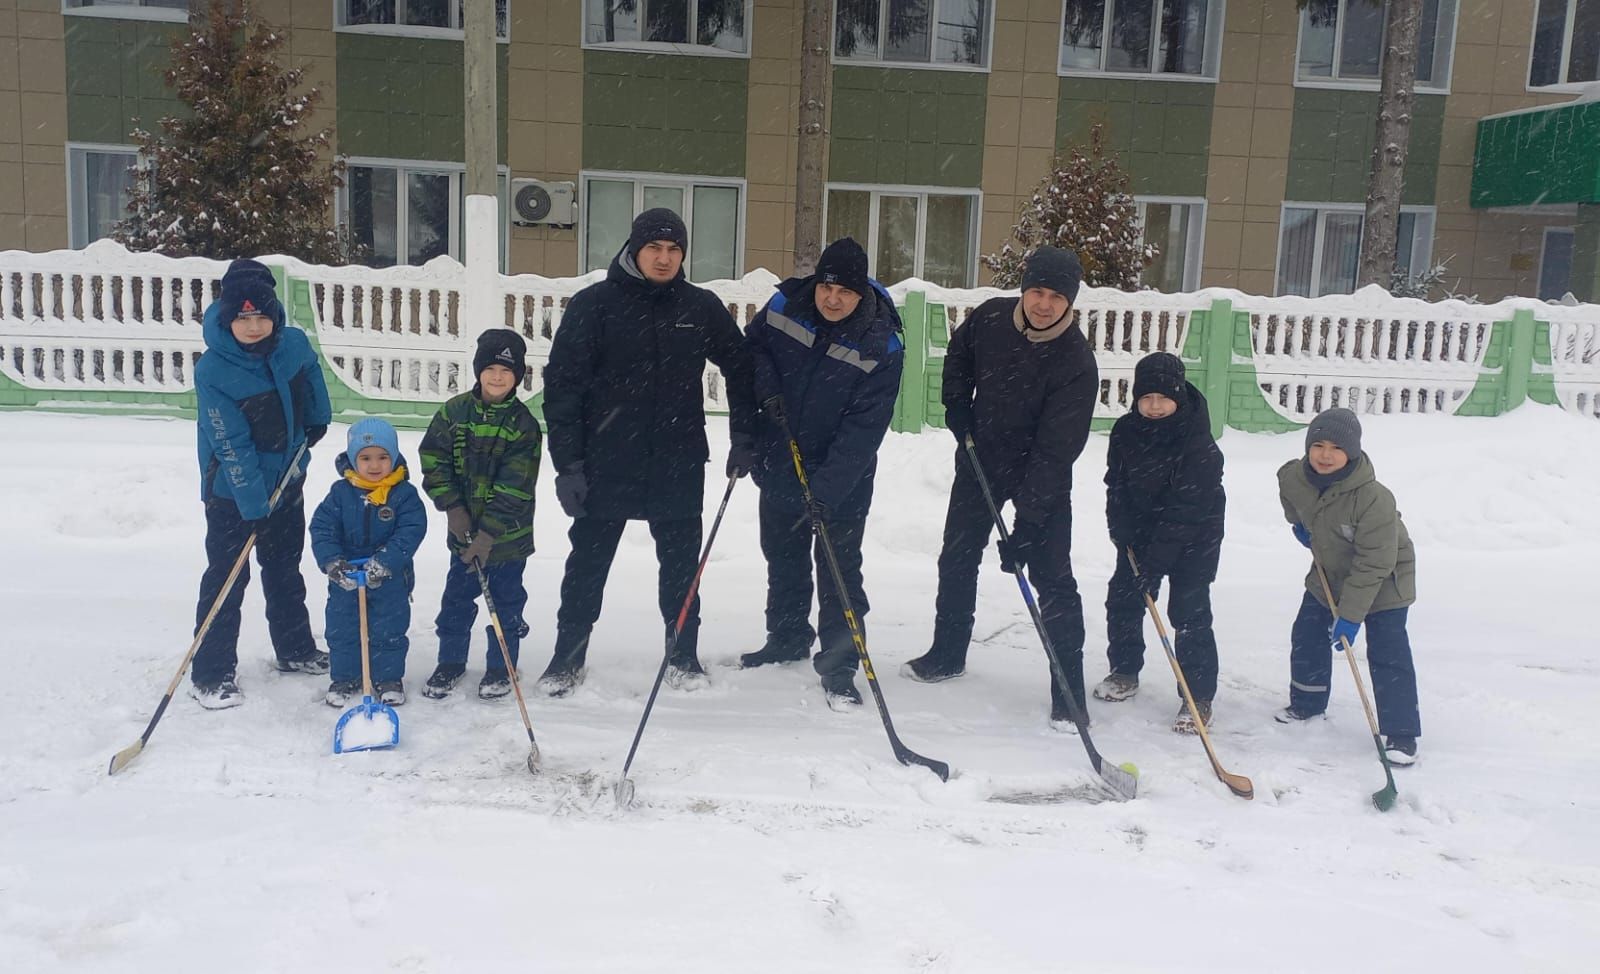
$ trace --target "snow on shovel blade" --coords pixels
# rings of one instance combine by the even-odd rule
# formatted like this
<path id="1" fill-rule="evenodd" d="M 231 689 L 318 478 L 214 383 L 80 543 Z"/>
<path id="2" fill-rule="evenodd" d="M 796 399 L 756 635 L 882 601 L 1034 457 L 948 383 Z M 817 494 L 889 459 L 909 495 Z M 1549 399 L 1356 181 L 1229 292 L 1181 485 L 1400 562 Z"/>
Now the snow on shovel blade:
<path id="1" fill-rule="evenodd" d="M 334 753 L 392 748 L 399 743 L 399 716 L 392 706 L 377 702 L 370 696 L 365 696 L 362 703 L 351 708 L 341 715 L 334 730 Z"/>

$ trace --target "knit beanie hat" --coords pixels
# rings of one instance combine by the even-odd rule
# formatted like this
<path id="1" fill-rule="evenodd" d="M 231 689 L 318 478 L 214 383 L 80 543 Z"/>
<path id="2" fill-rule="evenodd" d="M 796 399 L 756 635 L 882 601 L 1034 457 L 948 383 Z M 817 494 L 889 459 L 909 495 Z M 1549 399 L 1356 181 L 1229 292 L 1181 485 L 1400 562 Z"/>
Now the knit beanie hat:
<path id="1" fill-rule="evenodd" d="M 490 365 L 500 365 L 511 369 L 519 386 L 523 381 L 527 371 L 526 354 L 526 343 L 518 333 L 508 328 L 497 327 L 488 329 L 479 336 L 473 362 L 474 376 L 480 376 Z"/>
<path id="2" fill-rule="evenodd" d="M 1361 426 L 1357 415 L 1347 408 L 1335 407 L 1324 411 L 1316 416 L 1307 428 L 1305 444 L 1308 453 L 1312 444 L 1321 441 L 1332 442 L 1344 452 L 1352 463 L 1362 455 L 1361 442 Z"/>
<path id="3" fill-rule="evenodd" d="M 1070 302 L 1075 302 L 1083 274 L 1083 268 L 1076 254 L 1070 250 L 1048 246 L 1042 246 L 1026 258 L 1019 288 L 1024 291 L 1036 287 L 1043 287 L 1065 295 Z"/>
<path id="4" fill-rule="evenodd" d="M 358 454 L 367 447 L 376 446 L 385 450 L 392 462 L 398 464 L 399 454 L 397 433 L 391 424 L 379 417 L 367 417 L 351 426 L 348 433 L 346 456 L 352 466 L 356 463 Z"/>
<path id="5" fill-rule="evenodd" d="M 275 333 L 284 326 L 285 314 L 276 294 L 276 282 L 269 267 L 253 259 L 236 259 L 230 263 L 220 282 L 219 317 L 224 327 L 243 314 L 263 314 L 273 321 Z"/>
<path id="6" fill-rule="evenodd" d="M 1153 352 L 1136 363 L 1132 393 L 1135 401 L 1148 394 L 1158 393 L 1179 403 L 1186 401 L 1186 377 L 1184 365 L 1180 357 L 1168 352 Z"/>
<path id="7" fill-rule="evenodd" d="M 816 278 L 818 284 L 832 284 L 846 288 L 860 295 L 867 295 L 871 290 L 867 256 L 863 248 L 851 237 L 844 237 L 828 245 L 822 253 L 816 266 Z"/>
<path id="8" fill-rule="evenodd" d="M 671 209 L 662 207 L 647 210 L 639 214 L 632 223 L 628 242 L 628 254 L 636 259 L 641 249 L 651 242 L 661 240 L 671 241 L 687 252 L 688 244 L 688 231 L 681 217 Z"/>

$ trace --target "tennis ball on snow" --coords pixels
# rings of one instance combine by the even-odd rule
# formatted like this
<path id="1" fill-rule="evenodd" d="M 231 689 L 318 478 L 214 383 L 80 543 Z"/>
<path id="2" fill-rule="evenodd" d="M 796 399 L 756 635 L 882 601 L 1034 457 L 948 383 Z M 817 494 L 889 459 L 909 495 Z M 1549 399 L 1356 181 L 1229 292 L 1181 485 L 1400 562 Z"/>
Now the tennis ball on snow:
<path id="1" fill-rule="evenodd" d="M 1139 774 L 1137 767 L 1131 762 L 1125 762 L 1119 765 L 1120 769 L 1137 778 Z"/>

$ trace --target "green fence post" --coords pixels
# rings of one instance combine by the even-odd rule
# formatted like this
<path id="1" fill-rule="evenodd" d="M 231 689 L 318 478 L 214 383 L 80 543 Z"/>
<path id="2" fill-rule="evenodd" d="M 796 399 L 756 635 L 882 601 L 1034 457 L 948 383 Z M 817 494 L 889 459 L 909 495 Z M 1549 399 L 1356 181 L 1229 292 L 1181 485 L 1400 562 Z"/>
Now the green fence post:
<path id="1" fill-rule="evenodd" d="M 1200 352 L 1205 374 L 1204 393 L 1210 409 L 1212 436 L 1219 439 L 1228 422 L 1231 403 L 1234 317 L 1232 302 L 1228 299 L 1215 299 L 1205 317 Z"/>
<path id="2" fill-rule="evenodd" d="M 1536 321 L 1530 309 L 1518 309 L 1513 314 L 1510 324 L 1510 339 L 1505 367 L 1504 396 L 1502 411 L 1509 411 L 1516 408 L 1526 401 L 1533 372 Z"/>
<path id="3" fill-rule="evenodd" d="M 928 349 L 926 296 L 923 292 L 913 291 L 907 293 L 901 317 L 904 328 L 905 347 L 903 372 L 891 428 L 897 432 L 921 433 L 926 419 L 926 398 Z"/>

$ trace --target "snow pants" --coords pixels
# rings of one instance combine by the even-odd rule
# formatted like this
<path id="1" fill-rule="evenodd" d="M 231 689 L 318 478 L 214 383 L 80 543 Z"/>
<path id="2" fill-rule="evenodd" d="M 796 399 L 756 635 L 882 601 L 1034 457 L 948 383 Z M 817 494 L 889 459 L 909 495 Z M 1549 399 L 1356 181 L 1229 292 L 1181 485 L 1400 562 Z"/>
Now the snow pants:
<path id="1" fill-rule="evenodd" d="M 814 533 L 805 511 L 774 501 L 763 491 L 759 508 L 760 544 L 767 563 L 766 621 L 769 646 L 807 650 L 820 635 L 821 649 L 813 660 L 814 670 L 823 677 L 855 673 L 859 659 L 819 536 Z M 865 518 L 842 518 L 829 521 L 826 525 L 851 606 L 865 636 L 864 618 L 870 608 L 863 586 L 862 558 Z M 817 626 L 813 630 L 810 619 L 814 590 L 818 608 Z"/>
<path id="2" fill-rule="evenodd" d="M 938 563 L 939 571 L 933 651 L 940 659 L 964 665 L 973 630 L 979 570 L 994 524 L 980 487 L 964 456 L 958 456 Z M 1027 571 L 1027 577 L 1035 588 L 1045 627 L 1080 708 L 1087 714 L 1083 683 L 1082 651 L 1085 639 L 1083 608 L 1071 565 L 1072 522 L 1070 495 L 1044 519 L 1044 538 Z M 1052 668 L 1050 672 L 1052 701 L 1058 711 L 1066 698 Z M 1010 499 L 1009 485 L 993 483 L 997 505 Z"/>
<path id="3" fill-rule="evenodd" d="M 605 586 L 627 519 L 575 518 L 568 533 L 571 548 L 561 585 L 561 601 L 557 616 L 557 653 L 566 655 L 573 670 L 585 663 L 589 632 L 600 616 Z M 695 518 L 652 519 L 648 521 L 658 560 L 658 609 L 665 625 L 674 626 L 697 567 L 702 535 L 701 519 Z M 700 622 L 700 599 L 696 594 L 675 647 L 674 659 L 697 658 L 697 645 Z"/>
<path id="4" fill-rule="evenodd" d="M 306 588 L 300 564 L 307 535 L 301 481 L 296 481 L 286 490 L 277 509 L 259 524 L 254 550 L 261 572 L 269 634 L 277 659 L 285 661 L 301 659 L 317 651 L 305 602 Z M 252 531 L 252 524 L 242 519 L 233 500 L 214 497 L 205 503 L 207 567 L 202 577 L 196 611 L 195 633 L 210 611 Z M 235 676 L 242 601 L 250 578 L 250 566 L 247 560 L 216 615 L 193 660 L 192 679 L 196 686 L 212 685 Z"/>
<path id="5" fill-rule="evenodd" d="M 408 569 L 398 577 L 390 578 L 377 588 L 367 590 L 368 643 L 373 683 L 397 682 L 403 679 L 409 643 L 408 633 L 411 617 L 410 598 L 413 585 L 413 573 Z M 330 655 L 330 678 L 332 682 L 359 682 L 362 676 L 359 592 L 345 590 L 330 582 L 325 615 L 325 633 Z"/>
<path id="6" fill-rule="evenodd" d="M 1406 625 L 1407 607 L 1369 613 L 1363 623 L 1362 635 L 1366 640 L 1368 663 L 1380 732 L 1386 736 L 1421 736 L 1416 679 Z M 1328 705 L 1333 652 L 1329 635 L 1333 622 L 1332 613 L 1307 591 L 1292 631 L 1290 705 L 1299 712 L 1313 714 L 1323 713 Z"/>
<path id="7" fill-rule="evenodd" d="M 1215 695 L 1218 675 L 1218 659 L 1209 589 L 1217 574 L 1220 547 L 1185 552 L 1167 578 L 1170 585 L 1167 603 L 1167 621 L 1175 635 L 1175 654 L 1195 701 L 1211 701 Z M 1147 609 L 1125 549 L 1118 549 L 1116 567 L 1107 590 L 1108 659 L 1112 673 L 1137 677 L 1143 665 L 1145 648 L 1144 625 Z"/>
<path id="8" fill-rule="evenodd" d="M 474 570 L 452 554 L 435 626 L 439 645 L 437 663 L 463 665 L 468 661 L 472 628 L 478 613 L 477 599 L 483 592 Z M 519 658 L 520 639 L 530 631 L 523 614 L 528 598 L 523 582 L 526 560 L 519 559 L 486 566 L 484 572 L 514 666 Z M 506 666 L 496 633 L 491 625 L 486 627 L 486 672 L 491 675 L 506 676 Z"/>

